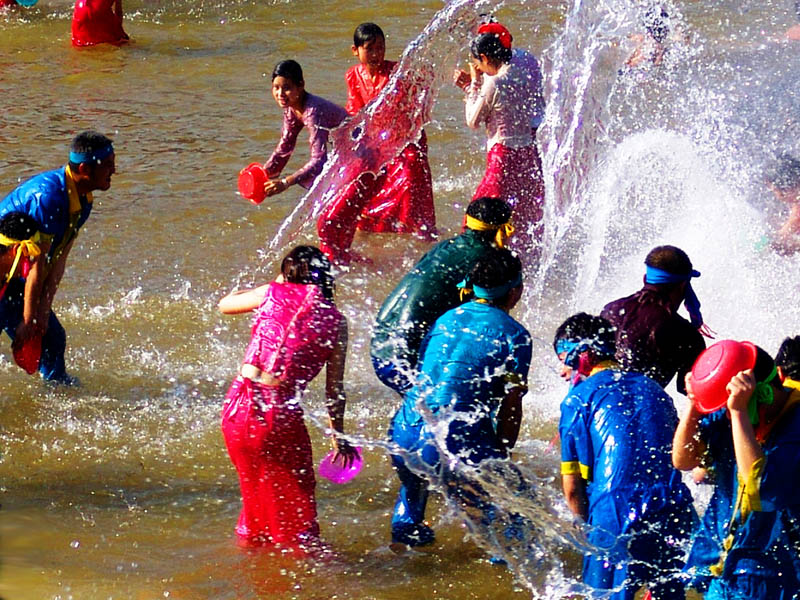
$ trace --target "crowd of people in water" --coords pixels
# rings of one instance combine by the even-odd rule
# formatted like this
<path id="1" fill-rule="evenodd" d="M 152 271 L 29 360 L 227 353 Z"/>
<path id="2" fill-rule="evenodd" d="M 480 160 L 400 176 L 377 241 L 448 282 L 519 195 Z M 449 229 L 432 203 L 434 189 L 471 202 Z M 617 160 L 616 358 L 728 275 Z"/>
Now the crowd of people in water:
<path id="1" fill-rule="evenodd" d="M 644 586 L 655 599 L 683 598 L 691 586 L 711 598 L 788 599 L 800 596 L 800 501 L 792 485 L 800 476 L 800 337 L 786 337 L 774 357 L 751 343 L 728 340 L 705 347 L 713 332 L 705 325 L 691 281 L 700 275 L 683 249 L 663 244 L 646 254 L 642 289 L 607 304 L 600 315 L 572 314 L 552 335 L 567 392 L 560 408 L 561 481 L 566 505 L 586 529 L 593 551 L 584 555 L 583 583 L 608 597 L 630 599 Z M 465 92 L 465 124 L 488 132 L 486 172 L 465 212 L 462 233 L 436 243 L 399 282 L 379 308 L 372 330 L 370 354 L 376 377 L 397 396 L 397 409 L 387 428 L 400 485 L 390 524 L 392 549 L 425 546 L 436 540 L 424 513 L 432 480 L 441 481 L 451 502 L 488 523 L 496 517 L 491 502 L 480 490 L 481 473 L 499 461 L 508 461 L 519 436 L 532 352 L 532 335 L 510 314 L 522 297 L 524 265 L 536 264 L 542 233 L 544 189 L 536 132 L 544 113 L 541 70 L 535 56 L 513 45 L 512 35 L 504 25 L 490 19 L 473 31 L 469 72 L 456 69 L 452 81 Z M 334 460 L 347 467 L 359 457 L 344 428 L 348 324 L 334 300 L 334 276 L 359 257 L 349 249 L 356 230 L 413 234 L 433 241 L 437 236 L 427 144 L 424 132 L 378 172 L 356 173 L 326 207 L 317 224 L 320 246 L 296 246 L 284 256 L 276 281 L 226 295 L 218 303 L 222 314 L 253 313 L 252 337 L 222 410 L 222 434 L 240 483 L 243 506 L 235 531 L 244 544 L 310 551 L 320 546 L 311 445 L 300 401 L 309 383 L 323 370 Z M 116 152 L 108 136 L 86 130 L 73 139 L 66 165 L 26 180 L 0 200 L 0 317 L 19 365 L 53 383 L 75 384 L 65 365 L 66 334 L 52 307 L 74 240 L 92 211 L 94 192 L 110 189 Z M 279 144 L 263 166 L 265 195 L 280 194 L 296 184 L 308 189 L 325 166 L 329 131 L 378 99 L 398 64 L 385 59 L 385 33 L 372 22 L 356 27 L 351 51 L 358 61 L 345 75 L 348 97 L 345 109 L 307 91 L 301 66 L 293 59 L 279 62 L 272 73 L 271 93 L 284 114 Z M 769 189 L 791 209 L 789 218 L 770 243 L 774 251 L 785 254 L 800 251 L 800 161 L 784 153 L 765 176 Z M 668 34 L 668 13 L 660 6 L 646 13 L 644 35 L 661 45 Z M 682 473 L 691 471 L 695 482 L 714 487 L 710 503 L 700 519 Z M 309 131 L 310 157 L 302 167 L 284 176 L 301 129 Z M 691 402 L 681 419 L 665 387 L 673 380 Z M 724 372 L 737 355 L 747 357 L 712 387 L 697 366 L 712 364 L 711 373 Z M 113 2 L 120 26 L 115 41 L 122 37 L 120 0 Z"/>

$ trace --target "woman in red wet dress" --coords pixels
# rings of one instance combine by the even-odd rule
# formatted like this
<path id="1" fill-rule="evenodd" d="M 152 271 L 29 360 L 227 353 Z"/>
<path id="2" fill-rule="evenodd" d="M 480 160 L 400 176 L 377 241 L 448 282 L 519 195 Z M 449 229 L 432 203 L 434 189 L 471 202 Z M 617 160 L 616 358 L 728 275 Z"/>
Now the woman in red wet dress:
<path id="1" fill-rule="evenodd" d="M 273 545 L 305 551 L 313 549 L 318 544 L 319 532 L 314 492 L 315 482 L 311 443 L 304 421 L 300 400 L 308 384 L 325 366 L 326 374 L 326 395 L 336 459 L 349 467 L 355 456 L 356 450 L 342 438 L 345 403 L 343 379 L 347 341 L 347 323 L 333 302 L 333 279 L 328 261 L 318 248 L 298 245 L 282 260 L 280 275 L 276 281 L 253 289 L 234 292 L 220 300 L 218 309 L 225 314 L 254 313 L 252 335 L 239 374 L 230 386 L 222 414 L 222 429 L 229 455 L 239 475 L 243 506 L 236 528 L 237 536 L 248 545 Z"/>

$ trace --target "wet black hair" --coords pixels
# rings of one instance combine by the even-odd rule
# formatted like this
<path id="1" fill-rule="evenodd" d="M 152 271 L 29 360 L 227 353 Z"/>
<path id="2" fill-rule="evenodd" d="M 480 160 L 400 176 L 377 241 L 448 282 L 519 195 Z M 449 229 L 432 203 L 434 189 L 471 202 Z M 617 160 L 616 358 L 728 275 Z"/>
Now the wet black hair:
<path id="1" fill-rule="evenodd" d="M 332 299 L 334 290 L 334 279 L 331 273 L 331 265 L 328 259 L 320 249 L 312 246 L 300 245 L 292 249 L 284 258 L 281 263 L 281 272 L 287 282 L 303 284 L 314 284 L 320 287 L 325 298 Z"/>
<path id="2" fill-rule="evenodd" d="M 616 351 L 616 328 L 605 318 L 582 312 L 571 316 L 562 323 L 556 330 L 553 341 L 553 348 L 558 354 L 558 342 L 562 340 L 587 341 L 596 353 L 598 348 L 605 348 L 607 353 L 597 358 L 613 357 Z"/>
<path id="3" fill-rule="evenodd" d="M 757 382 L 764 382 L 772 373 L 776 365 L 775 361 L 773 359 L 763 348 L 756 346 L 757 352 L 756 362 L 753 370 L 753 374 Z M 776 377 L 769 383 L 774 387 L 781 388 L 782 384 L 779 378 Z"/>
<path id="4" fill-rule="evenodd" d="M 112 143 L 112 140 L 106 136 L 96 131 L 91 130 L 87 130 L 76 135 L 73 139 L 70 146 L 70 151 L 81 154 L 89 154 L 105 148 Z M 78 169 L 79 164 L 69 161 L 70 168 L 74 171 Z"/>
<path id="5" fill-rule="evenodd" d="M 679 248 L 669 245 L 664 245 L 653 248 L 648 254 L 645 259 L 645 265 L 654 267 L 672 274 L 681 275 L 689 275 L 693 269 L 692 264 L 687 254 Z"/>
<path id="6" fill-rule="evenodd" d="M 4 215 L 0 218 L 0 234 L 16 240 L 26 240 L 31 238 L 39 229 L 39 225 L 32 217 L 27 214 L 18 212 L 12 212 Z M 0 248 L 7 248 L 7 246 L 0 244 Z"/>
<path id="7" fill-rule="evenodd" d="M 512 50 L 503 46 L 497 34 L 493 33 L 484 33 L 478 35 L 472 42 L 470 46 L 470 51 L 472 56 L 478 60 L 481 54 L 485 55 L 490 59 L 504 63 L 510 62 L 512 57 Z"/>
<path id="8" fill-rule="evenodd" d="M 366 22 L 359 25 L 355 30 L 353 36 L 353 42 L 356 48 L 361 47 L 370 42 L 376 39 L 386 39 L 383 31 L 377 24 L 370 22 Z"/>
<path id="9" fill-rule="evenodd" d="M 299 86 L 304 84 L 303 72 L 299 63 L 291 59 L 279 61 L 274 68 L 270 79 L 273 80 L 277 77 L 283 77 L 292 81 L 294 84 Z"/>
<path id="10" fill-rule="evenodd" d="M 471 202 L 467 207 L 466 214 L 487 224 L 500 226 L 508 222 L 511 217 L 512 209 L 509 204 L 499 198 L 487 197 L 479 197 Z M 489 230 L 485 231 L 475 231 L 476 235 L 483 237 L 488 240 L 493 240 L 496 235 L 496 230 Z"/>
<path id="11" fill-rule="evenodd" d="M 800 187 L 800 161 L 789 153 L 785 152 L 779 155 L 767 168 L 765 173 L 766 181 L 779 190 L 784 191 Z"/>
<path id="12" fill-rule="evenodd" d="M 471 202 L 467 207 L 466 214 L 483 222 L 492 225 L 502 225 L 508 222 L 511 217 L 512 211 L 510 205 L 501 199 L 490 197 L 479 197 Z"/>
<path id="13" fill-rule="evenodd" d="M 522 270 L 522 265 L 518 255 L 505 248 L 492 248 L 476 261 L 467 277 L 467 282 L 485 288 L 493 288 L 501 286 L 515 280 L 520 274 Z M 492 304 L 503 304 L 512 290 L 502 297 L 489 302 Z"/>
<path id="14" fill-rule="evenodd" d="M 800 380 L 800 336 L 785 338 L 782 343 L 775 358 L 775 364 L 782 368 L 783 373 L 788 377 L 795 380 Z"/>

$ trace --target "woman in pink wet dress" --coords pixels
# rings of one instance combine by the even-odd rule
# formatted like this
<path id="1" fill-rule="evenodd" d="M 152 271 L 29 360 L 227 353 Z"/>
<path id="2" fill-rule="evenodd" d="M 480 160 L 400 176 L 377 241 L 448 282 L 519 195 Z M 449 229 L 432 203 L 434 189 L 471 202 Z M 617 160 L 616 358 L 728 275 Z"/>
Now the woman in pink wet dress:
<path id="1" fill-rule="evenodd" d="M 356 452 L 342 437 L 345 402 L 343 379 L 347 341 L 347 321 L 333 304 L 333 283 L 329 262 L 318 248 L 298 245 L 282 260 L 280 276 L 274 282 L 249 290 L 231 293 L 219 301 L 219 308 L 225 315 L 255 311 L 251 340 L 246 351 L 240 372 L 229 389 L 222 414 L 222 430 L 231 459 L 239 475 L 243 506 L 236 529 L 239 538 L 251 545 L 276 545 L 307 550 L 319 541 L 319 530 L 314 493 L 315 481 L 310 440 L 299 401 L 309 382 L 326 367 L 326 394 L 335 458 L 349 467 Z"/>
<path id="2" fill-rule="evenodd" d="M 513 206 L 513 220 L 517 233 L 511 247 L 526 252 L 528 259 L 537 254 L 543 231 L 542 225 L 544 188 L 540 156 L 535 141 L 536 130 L 544 114 L 541 71 L 537 59 L 530 53 L 520 49 L 512 49 L 512 36 L 502 24 L 491 22 L 480 26 L 470 48 L 471 56 L 470 74 L 457 69 L 453 81 L 466 92 L 466 121 L 469 127 L 476 129 L 485 125 L 488 137 L 486 171 L 473 197 L 498 197 Z"/>

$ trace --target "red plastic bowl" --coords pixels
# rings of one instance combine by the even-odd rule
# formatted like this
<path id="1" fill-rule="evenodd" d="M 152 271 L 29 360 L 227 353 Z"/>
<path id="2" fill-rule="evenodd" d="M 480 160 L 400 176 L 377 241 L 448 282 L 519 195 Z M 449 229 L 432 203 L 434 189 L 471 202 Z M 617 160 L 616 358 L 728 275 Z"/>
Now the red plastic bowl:
<path id="1" fill-rule="evenodd" d="M 34 374 L 38 370 L 42 351 L 42 336 L 34 335 L 27 340 L 23 345 L 13 347 L 12 351 L 15 362 L 24 370 L 29 374 Z"/>
<path id="2" fill-rule="evenodd" d="M 720 409 L 726 405 L 728 396 L 726 386 L 735 375 L 742 371 L 755 367 L 757 353 L 756 346 L 749 342 L 740 342 L 733 340 L 723 340 L 712 345 L 699 355 L 692 368 L 692 388 L 695 398 L 695 406 L 701 413 L 710 413 Z"/>
<path id="3" fill-rule="evenodd" d="M 264 186 L 268 179 L 265 171 L 261 164 L 257 163 L 252 163 L 240 171 L 238 181 L 238 188 L 241 195 L 249 200 L 254 204 L 260 204 L 266 196 Z"/>

